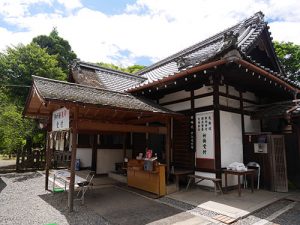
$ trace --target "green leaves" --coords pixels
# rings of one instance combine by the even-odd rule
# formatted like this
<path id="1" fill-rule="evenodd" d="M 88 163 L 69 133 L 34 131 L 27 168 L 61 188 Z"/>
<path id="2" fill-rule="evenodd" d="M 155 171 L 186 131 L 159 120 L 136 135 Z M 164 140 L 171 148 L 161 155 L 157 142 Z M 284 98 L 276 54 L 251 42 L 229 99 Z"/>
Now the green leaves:
<path id="1" fill-rule="evenodd" d="M 40 48 L 37 44 L 33 43 L 25 46 L 21 44 L 15 47 L 8 47 L 5 53 L 0 54 L 0 73 L 4 75 L 4 80 L 7 85 L 20 85 L 19 89 L 14 87 L 10 88 L 10 94 L 14 97 L 19 98 L 22 103 L 25 103 L 25 100 L 28 94 L 29 89 L 24 86 L 30 86 L 32 82 L 32 75 L 35 75 L 50 78 L 62 80 L 66 80 L 66 75 L 58 65 L 58 60 L 57 62 L 56 56 L 52 56 L 47 53 L 45 49 Z"/>
<path id="2" fill-rule="evenodd" d="M 70 43 L 59 36 L 57 30 L 54 28 L 49 35 L 50 36 L 44 35 L 40 35 L 34 38 L 33 37 L 32 43 L 34 43 L 38 45 L 46 51 L 49 55 L 55 55 L 58 61 L 58 65 L 63 71 L 66 75 L 68 72 L 68 67 L 71 62 L 77 57 L 76 55 L 71 48 Z"/>
<path id="3" fill-rule="evenodd" d="M 45 137 L 44 133 L 38 130 L 36 121 L 23 118 L 22 112 L 32 81 L 32 75 L 61 80 L 66 80 L 68 72 L 68 65 L 72 60 L 76 58 L 76 54 L 71 50 L 71 47 L 67 41 L 58 36 L 58 32 L 54 29 L 49 36 L 42 35 L 34 38 L 31 44 L 25 45 L 21 44 L 13 47 L 8 47 L 5 52 L 0 53 L 0 151 L 9 154 L 23 147 L 27 140 L 31 139 L 38 146 L 43 145 Z"/>
<path id="4" fill-rule="evenodd" d="M 7 97 L 4 92 L 0 90 L 0 146 L 0 151 L 6 154 L 9 154 L 16 151 L 17 149 L 21 149 L 24 144 L 26 137 L 30 134 L 33 129 L 32 122 L 22 117 L 21 108 L 9 102 Z"/>
<path id="5" fill-rule="evenodd" d="M 279 59 L 283 65 L 284 69 L 287 74 L 291 79 L 300 81 L 300 45 L 297 45 L 290 42 L 275 42 L 274 45 L 276 53 Z"/>
<path id="6" fill-rule="evenodd" d="M 117 70 L 124 72 L 133 74 L 146 67 L 141 65 L 136 65 L 125 67 L 118 66 L 110 63 L 99 62 L 98 64 L 97 62 L 98 65 L 103 67 L 112 69 Z"/>

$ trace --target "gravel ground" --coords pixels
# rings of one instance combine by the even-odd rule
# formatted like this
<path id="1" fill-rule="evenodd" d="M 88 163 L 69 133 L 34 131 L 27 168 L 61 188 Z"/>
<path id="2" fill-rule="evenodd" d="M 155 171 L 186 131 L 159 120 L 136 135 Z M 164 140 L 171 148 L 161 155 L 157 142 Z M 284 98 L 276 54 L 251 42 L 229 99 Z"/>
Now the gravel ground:
<path id="1" fill-rule="evenodd" d="M 20 174 L 14 173 L 10 174 L 0 175 L 0 225 L 17 225 L 21 224 L 40 225 L 54 223 L 61 225 L 68 225 L 66 224 L 74 225 L 97 224 L 102 225 L 110 223 L 102 217 L 90 209 L 85 206 L 80 204 L 80 201 L 74 201 L 74 212 L 69 213 L 66 206 L 67 202 L 67 193 L 61 193 L 53 194 L 44 190 L 44 177 L 38 173 L 34 172 L 29 173 L 24 173 Z"/>
<path id="2" fill-rule="evenodd" d="M 289 210 L 285 213 L 281 215 L 272 221 L 273 222 L 276 224 L 287 224 L 287 220 L 289 225 L 299 225 L 300 223 L 300 202 L 297 202 L 294 208 L 293 208 Z"/>
<path id="3" fill-rule="evenodd" d="M 261 220 L 264 219 L 265 219 L 274 213 L 290 204 L 292 201 L 284 199 L 282 200 L 280 200 L 264 208 L 249 216 L 234 223 L 232 224 L 235 225 L 250 225 L 256 223 Z M 289 220 L 293 218 L 285 213 L 282 215 L 288 215 L 284 217 L 285 221 L 284 222 L 286 223 L 281 223 L 284 221 L 280 221 L 282 222 L 277 224 L 291 224 Z M 299 214 L 295 214 L 298 218 L 298 222 L 299 222 Z M 267 224 L 273 224 L 273 223 L 276 219 L 275 220 Z M 297 225 L 295 224 L 299 225 L 299 223 L 292 223 L 294 224 Z"/>

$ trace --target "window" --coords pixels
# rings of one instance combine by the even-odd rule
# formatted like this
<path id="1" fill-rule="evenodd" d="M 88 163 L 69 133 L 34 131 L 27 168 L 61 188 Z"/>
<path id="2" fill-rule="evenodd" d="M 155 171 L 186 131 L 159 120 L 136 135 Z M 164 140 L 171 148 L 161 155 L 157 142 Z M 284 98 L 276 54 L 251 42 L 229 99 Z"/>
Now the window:
<path id="1" fill-rule="evenodd" d="M 91 147 L 91 141 L 90 134 L 78 134 L 78 147 L 85 148 Z"/>
<path id="2" fill-rule="evenodd" d="M 124 136 L 119 134 L 101 134 L 100 137 L 100 143 L 99 143 L 101 148 L 116 149 L 124 148 L 123 147 L 123 142 Z"/>

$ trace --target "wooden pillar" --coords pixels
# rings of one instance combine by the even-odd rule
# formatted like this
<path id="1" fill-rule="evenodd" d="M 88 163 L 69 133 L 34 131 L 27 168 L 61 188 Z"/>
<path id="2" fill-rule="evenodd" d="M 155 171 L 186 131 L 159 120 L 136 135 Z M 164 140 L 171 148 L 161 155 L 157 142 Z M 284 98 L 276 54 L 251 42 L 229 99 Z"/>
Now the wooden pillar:
<path id="1" fill-rule="evenodd" d="M 122 145 L 123 149 L 123 161 L 124 163 L 124 159 L 126 156 L 126 133 L 124 133 L 123 138 L 123 147 Z"/>
<path id="2" fill-rule="evenodd" d="M 173 137 L 174 133 L 173 135 L 174 124 L 174 120 L 172 116 L 170 126 L 170 138 L 171 144 L 170 149 L 171 147 L 170 157 L 170 161 L 172 164 L 173 167 L 174 165 L 174 157 L 173 159 L 174 153 L 174 146 L 173 139 L 174 139 Z"/>
<path id="3" fill-rule="evenodd" d="M 45 164 L 45 190 L 48 190 L 49 176 L 49 170 L 51 161 L 50 158 L 51 160 L 50 147 L 50 132 L 47 132 L 46 143 L 46 147 Z"/>
<path id="4" fill-rule="evenodd" d="M 92 147 L 92 165 L 91 167 L 93 171 L 97 171 L 97 140 L 98 136 L 96 133 L 94 136 L 93 134 Z"/>
<path id="5" fill-rule="evenodd" d="M 245 154 L 246 156 L 245 152 L 244 141 L 245 130 L 244 115 L 243 97 L 243 94 L 240 90 L 239 92 L 240 102 L 241 118 L 241 122 L 242 134 L 242 138 L 243 154 L 243 160 L 245 163 Z"/>
<path id="6" fill-rule="evenodd" d="M 69 185 L 68 200 L 68 204 L 69 212 L 72 212 L 73 210 L 73 203 L 74 193 L 75 175 L 75 164 L 76 158 L 77 142 L 78 124 L 78 108 L 77 105 L 74 109 L 73 115 L 72 126 L 72 135 L 71 162 L 70 181 Z"/>
<path id="7" fill-rule="evenodd" d="M 217 178 L 221 178 L 221 145 L 220 134 L 221 136 L 220 129 L 220 116 L 219 97 L 219 76 L 215 76 L 214 78 L 213 89 L 213 93 L 214 113 L 214 130 L 215 138 L 214 142 L 215 150 L 215 164 L 216 176 Z"/>
<path id="8" fill-rule="evenodd" d="M 166 134 L 166 141 L 165 145 L 166 151 L 165 149 L 166 153 L 166 161 L 167 167 L 166 169 L 168 177 L 169 177 L 170 169 L 170 155 L 171 139 L 171 124 L 170 119 L 167 119 L 166 124 L 167 131 Z"/>

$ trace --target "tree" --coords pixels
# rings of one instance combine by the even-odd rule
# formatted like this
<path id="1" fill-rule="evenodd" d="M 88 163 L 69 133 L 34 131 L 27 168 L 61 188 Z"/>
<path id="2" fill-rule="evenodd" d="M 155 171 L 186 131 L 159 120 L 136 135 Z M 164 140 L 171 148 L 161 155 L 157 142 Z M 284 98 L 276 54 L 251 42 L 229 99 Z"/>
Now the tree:
<path id="1" fill-rule="evenodd" d="M 9 90 L 11 96 L 16 98 L 20 100 L 22 105 L 24 105 L 29 89 L 28 87 L 32 84 L 32 75 L 35 75 L 50 78 L 62 80 L 66 80 L 66 75 L 58 65 L 57 61 L 56 56 L 52 56 L 47 53 L 45 49 L 40 48 L 37 44 L 33 43 L 25 46 L 23 45 L 19 45 L 16 47 L 8 47 L 4 53 L 0 53 L 0 73 L 2 77 L 6 84 L 10 85 L 14 85 Z"/>
<path id="2" fill-rule="evenodd" d="M 142 65 L 132 65 L 134 66 L 130 66 L 126 68 L 127 72 L 134 74 L 135 73 L 143 69 L 144 68 L 146 67 Z"/>
<path id="3" fill-rule="evenodd" d="M 281 62 L 286 73 L 292 80 L 295 80 L 300 81 L 300 45 L 297 45 L 290 42 L 275 42 L 274 45 L 276 53 L 278 57 Z"/>
<path id="4" fill-rule="evenodd" d="M 0 113 L 0 148 L 2 151 L 2 153 L 10 155 L 12 153 L 17 151 L 17 150 L 22 148 L 22 147 L 26 142 L 26 138 L 32 130 L 32 126 L 30 121 L 26 119 L 22 118 L 22 113 L 21 115 L 20 111 L 16 105 L 9 104 L 3 107 Z"/>
<path id="5" fill-rule="evenodd" d="M 98 64 L 98 65 L 103 67 L 112 69 L 117 70 L 124 72 L 133 74 L 146 67 L 141 65 L 136 65 L 125 67 L 119 66 L 109 63 L 100 62 L 96 64 Z"/>
<path id="6" fill-rule="evenodd" d="M 38 45 L 42 48 L 46 50 L 49 55 L 56 55 L 59 63 L 58 64 L 67 75 L 68 73 L 68 67 L 71 62 L 77 57 L 73 50 L 72 49 L 68 41 L 60 37 L 55 27 L 48 36 L 46 35 L 41 35 L 34 38 L 33 38 L 32 42 L 37 44 Z"/>
<path id="7" fill-rule="evenodd" d="M 0 125 L 1 123 L 0 130 L 0 149 L 1 153 L 7 154 L 9 155 L 17 150 L 22 148 L 26 141 L 26 137 L 32 132 L 33 128 L 31 121 L 27 120 L 22 117 L 21 110 L 18 106 L 13 104 L 6 94 L 2 87 L 0 90 Z"/>

